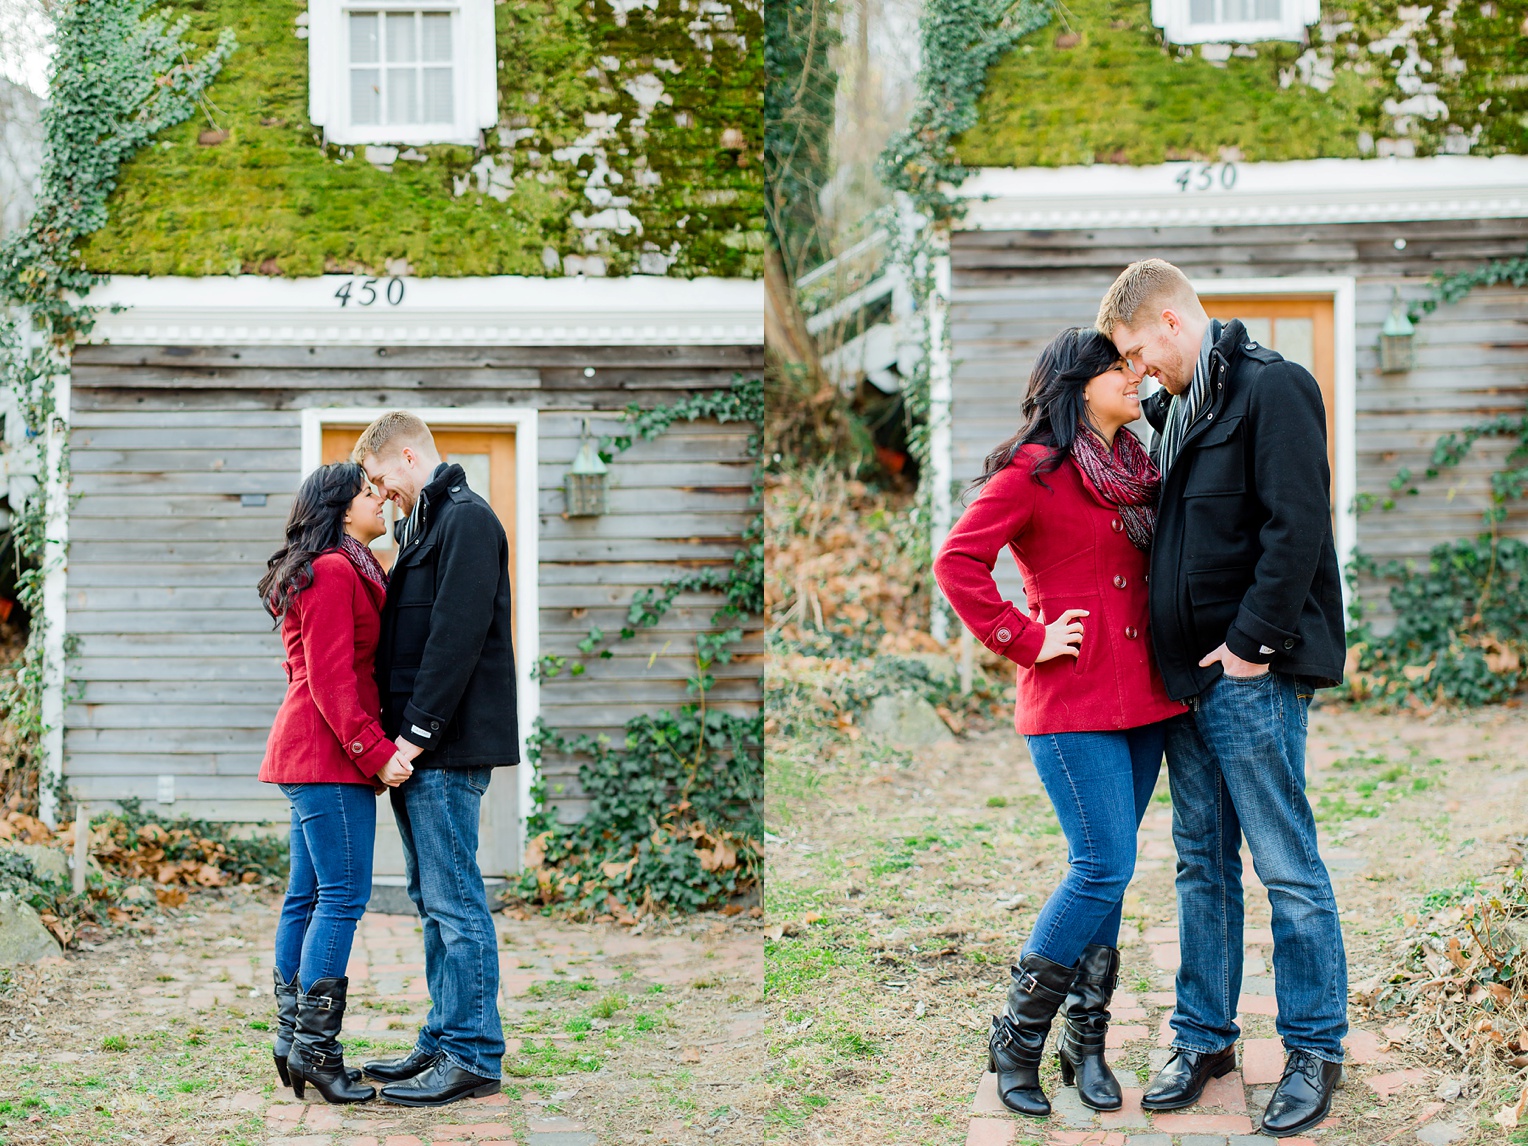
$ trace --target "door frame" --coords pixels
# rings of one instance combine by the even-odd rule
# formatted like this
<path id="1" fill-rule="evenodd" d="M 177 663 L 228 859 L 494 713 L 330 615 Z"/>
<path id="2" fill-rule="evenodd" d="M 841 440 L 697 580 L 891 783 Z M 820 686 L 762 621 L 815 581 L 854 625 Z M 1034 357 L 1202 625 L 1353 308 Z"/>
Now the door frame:
<path id="1" fill-rule="evenodd" d="M 1333 475 L 1335 539 L 1345 609 L 1351 603 L 1346 571 L 1357 546 L 1356 496 L 1356 276 L 1306 276 L 1191 279 L 1192 286 L 1201 297 L 1232 295 L 1277 297 L 1295 295 L 1331 297 L 1333 304 L 1333 349 L 1335 408 L 1333 414 L 1335 471 Z"/>
<path id="2" fill-rule="evenodd" d="M 486 406 L 465 408 L 409 407 L 428 424 L 441 427 L 510 428 L 516 433 L 515 456 L 516 547 L 514 597 L 517 643 L 515 650 L 521 764 L 517 768 L 517 811 L 520 853 L 527 842 L 526 829 L 538 770 L 527 752 L 527 738 L 539 715 L 539 685 L 532 670 L 539 660 L 538 534 L 539 530 L 537 425 L 539 412 L 532 407 Z M 323 427 L 335 424 L 365 425 L 396 406 L 367 407 L 309 407 L 301 410 L 301 472 L 304 477 L 321 463 Z"/>

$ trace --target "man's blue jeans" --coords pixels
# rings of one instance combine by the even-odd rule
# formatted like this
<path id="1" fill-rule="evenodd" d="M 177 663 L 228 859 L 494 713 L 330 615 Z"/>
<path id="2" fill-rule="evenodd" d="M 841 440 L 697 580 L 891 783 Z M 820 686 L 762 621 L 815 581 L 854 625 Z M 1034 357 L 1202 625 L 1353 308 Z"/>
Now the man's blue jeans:
<path id="1" fill-rule="evenodd" d="M 369 785 L 349 783 L 279 784 L 292 805 L 289 884 L 279 918 L 275 942 L 275 965 L 285 984 L 300 970 L 300 989 L 306 991 L 319 979 L 345 976 L 356 925 L 371 895 L 377 795 Z"/>
<path id="2" fill-rule="evenodd" d="M 1243 961 L 1243 892 L 1239 851 L 1243 834 L 1271 905 L 1278 1031 L 1288 1052 L 1300 1048 L 1332 1063 L 1344 1060 L 1341 1040 L 1346 1033 L 1347 977 L 1343 940 L 1328 872 L 1319 855 L 1314 817 L 1305 792 L 1305 746 L 1311 687 L 1296 678 L 1272 671 L 1256 678 L 1221 678 L 1193 702 L 1191 711 L 1168 722 L 1166 748 L 1173 813 L 1181 958 L 1172 1020 L 1175 1049 L 1212 1053 L 1234 1044 L 1240 1033 L 1236 1020 Z"/>
<path id="3" fill-rule="evenodd" d="M 417 1050 L 443 1054 L 448 1060 L 480 1077 L 499 1079 L 505 1046 L 498 1006 L 499 974 L 497 937 L 476 858 L 480 804 L 493 772 L 490 768 L 418 768 L 411 778 L 389 792 L 404 851 L 409 895 L 421 916 L 427 984 L 433 1002 L 416 1042 Z"/>
<path id="4" fill-rule="evenodd" d="M 1033 735 L 1026 737 L 1037 772 L 1050 797 L 1068 843 L 1069 872 L 1042 909 L 1022 953 L 1034 953 L 1067 967 L 1075 964 L 1089 944 L 1117 946 L 1124 894 L 1133 874 L 1137 850 L 1137 829 L 1151 796 L 1163 759 L 1164 723 L 1157 723 L 1130 730 Z"/>

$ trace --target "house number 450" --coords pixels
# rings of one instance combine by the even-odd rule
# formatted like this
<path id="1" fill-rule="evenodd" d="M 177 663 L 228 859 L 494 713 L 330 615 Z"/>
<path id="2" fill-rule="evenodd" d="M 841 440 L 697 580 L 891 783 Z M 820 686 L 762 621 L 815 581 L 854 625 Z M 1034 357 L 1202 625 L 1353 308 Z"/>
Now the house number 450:
<path id="1" fill-rule="evenodd" d="M 369 306 L 375 303 L 379 297 L 377 286 L 382 280 L 375 278 L 366 278 L 358 281 L 353 280 L 347 281 L 338 288 L 333 296 L 339 299 L 342 309 L 354 300 L 358 306 Z M 404 281 L 399 277 L 388 278 L 382 295 L 388 304 L 394 306 L 398 305 L 404 300 Z"/>
<path id="2" fill-rule="evenodd" d="M 1196 164 L 1183 167 L 1175 177 L 1174 181 L 1182 192 L 1194 191 L 1201 192 L 1219 189 L 1228 191 L 1234 188 L 1237 177 L 1237 170 L 1234 163 L 1227 162 L 1220 164 Z"/>

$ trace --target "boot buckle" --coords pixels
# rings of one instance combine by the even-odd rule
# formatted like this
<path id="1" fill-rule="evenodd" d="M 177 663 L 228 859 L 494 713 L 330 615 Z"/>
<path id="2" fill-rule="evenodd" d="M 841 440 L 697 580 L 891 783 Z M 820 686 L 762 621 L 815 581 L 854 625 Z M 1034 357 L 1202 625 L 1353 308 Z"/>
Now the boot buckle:
<path id="1" fill-rule="evenodd" d="M 1033 972 L 1025 968 L 1020 968 L 1021 973 L 1016 978 L 1016 983 L 1025 993 L 1032 994 L 1042 986 Z"/>

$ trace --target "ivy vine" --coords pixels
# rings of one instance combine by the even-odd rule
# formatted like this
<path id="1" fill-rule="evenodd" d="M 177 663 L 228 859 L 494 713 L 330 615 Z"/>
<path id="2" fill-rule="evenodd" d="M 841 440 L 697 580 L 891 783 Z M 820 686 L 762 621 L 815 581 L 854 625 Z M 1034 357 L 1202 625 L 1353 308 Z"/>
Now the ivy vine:
<path id="1" fill-rule="evenodd" d="M 73 345 L 90 330 L 96 310 L 79 301 L 100 279 L 78 258 L 79 243 L 106 223 L 106 205 L 122 164 L 162 130 L 189 118 L 202 103 L 202 95 L 236 45 L 229 31 L 202 57 L 192 60 L 182 39 L 189 21 L 170 22 L 149 11 L 149 0 L 63 0 L 53 9 L 55 50 L 49 69 L 49 98 L 41 116 L 44 142 L 38 194 L 29 221 L 0 247 L 0 384 L 25 427 L 34 487 L 22 506 L 13 506 L 12 538 L 19 569 L 18 600 L 31 622 L 22 658 L 0 682 L 0 714 L 14 731 L 6 780 L 27 807 L 36 809 L 43 798 L 42 740 L 46 732 L 42 698 L 47 680 L 62 667 L 49 662 L 42 604 L 48 524 L 65 507 L 49 504 L 49 489 L 67 490 L 66 412 L 56 409 L 56 383 L 68 371 Z"/>
<path id="2" fill-rule="evenodd" d="M 1412 322 L 1418 322 L 1425 315 L 1434 312 L 1440 305 L 1459 302 L 1474 289 L 1508 283 L 1520 289 L 1528 285 L 1528 254 L 1511 259 L 1492 261 L 1486 264 L 1449 275 L 1434 275 L 1429 296 L 1419 301 L 1408 309 L 1408 316 Z"/>
<path id="3" fill-rule="evenodd" d="M 665 407 L 627 407 L 627 431 L 602 437 L 598 449 L 607 463 L 639 441 L 656 439 L 678 421 L 750 422 L 748 451 L 755 460 L 750 505 L 755 511 L 731 563 L 685 572 L 634 595 L 623 627 L 613 638 L 595 626 L 576 645 L 583 657 L 611 658 L 610 642 L 634 639 L 638 631 L 657 625 L 683 592 L 718 592 L 724 601 L 710 619 L 711 630 L 696 636 L 695 671 L 687 689 L 698 700 L 675 711 L 641 715 L 626 723 L 624 742 L 618 749 L 601 737 L 569 737 L 538 720 L 528 740 L 528 756 L 538 769 L 526 831 L 530 840 L 515 892 L 527 901 L 630 921 L 634 912 L 661 910 L 694 911 L 756 886 L 762 858 L 762 714 L 740 717 L 708 710 L 705 697 L 715 684 L 712 666 L 729 661 L 749 622 L 763 613 L 762 431 L 764 408 L 762 379 L 738 377 L 729 389 L 692 395 Z M 539 765 L 547 754 L 580 757 L 579 780 L 590 807 L 577 823 L 562 823 L 548 804 Z M 554 654 L 541 656 L 536 672 L 543 678 L 583 675 L 585 663 Z"/>

